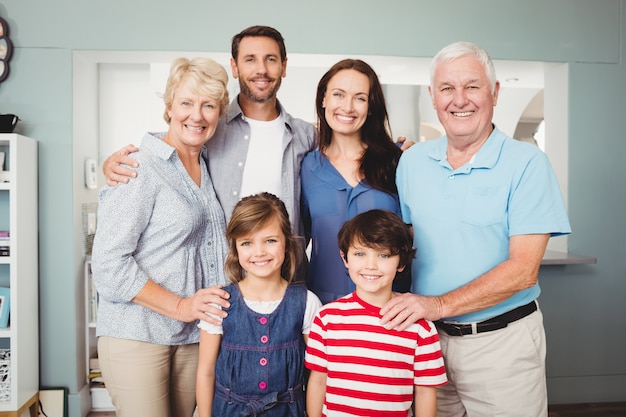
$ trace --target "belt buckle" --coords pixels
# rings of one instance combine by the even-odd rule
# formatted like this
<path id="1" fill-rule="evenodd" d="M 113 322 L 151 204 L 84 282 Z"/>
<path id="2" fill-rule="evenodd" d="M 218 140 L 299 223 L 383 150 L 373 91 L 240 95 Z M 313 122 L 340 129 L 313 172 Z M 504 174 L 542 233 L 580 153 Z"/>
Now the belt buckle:
<path id="1" fill-rule="evenodd" d="M 508 323 L 504 322 L 492 322 L 487 321 L 483 322 L 477 324 L 479 328 L 476 332 L 478 333 L 489 332 L 502 329 L 508 327 Z"/>
<path id="2" fill-rule="evenodd" d="M 467 324 L 461 324 L 450 322 L 442 322 L 443 326 L 442 325 L 443 330 L 451 336 L 463 336 L 470 333 L 467 332 L 468 326 Z"/>
<path id="3" fill-rule="evenodd" d="M 450 335 L 455 336 L 476 335 L 476 334 L 497 329 L 502 328 L 501 323 L 493 323 L 491 326 L 482 322 L 473 322 L 461 324 L 457 323 L 449 322 L 443 322 L 445 327 L 444 326 L 444 331 Z"/>

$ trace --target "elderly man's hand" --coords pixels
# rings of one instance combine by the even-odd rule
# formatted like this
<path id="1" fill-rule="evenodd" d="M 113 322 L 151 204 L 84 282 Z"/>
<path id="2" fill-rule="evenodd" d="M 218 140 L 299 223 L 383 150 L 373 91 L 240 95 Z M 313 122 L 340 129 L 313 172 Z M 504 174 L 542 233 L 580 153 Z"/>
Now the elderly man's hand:
<path id="1" fill-rule="evenodd" d="M 442 305 L 440 297 L 434 297 L 422 296 L 410 293 L 397 294 L 396 292 L 395 296 L 382 307 L 380 312 L 382 316 L 381 323 L 388 329 L 392 329 L 403 330 L 420 319 L 425 319 L 433 321 L 441 318 Z"/>

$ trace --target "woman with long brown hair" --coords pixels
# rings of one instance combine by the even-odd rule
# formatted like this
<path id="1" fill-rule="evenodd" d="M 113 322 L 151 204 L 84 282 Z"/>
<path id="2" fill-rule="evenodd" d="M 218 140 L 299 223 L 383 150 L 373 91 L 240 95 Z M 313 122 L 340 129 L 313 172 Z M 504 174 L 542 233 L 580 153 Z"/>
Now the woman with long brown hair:
<path id="1" fill-rule="evenodd" d="M 304 159 L 301 169 L 302 209 L 307 241 L 311 240 L 311 256 L 307 279 L 308 286 L 325 304 L 354 290 L 354 286 L 346 273 L 344 280 L 336 280 L 345 270 L 337 244 L 337 233 L 346 221 L 358 214 L 373 209 L 384 209 L 400 214 L 400 210 L 395 182 L 395 171 L 401 152 L 392 139 L 382 87 L 373 68 L 363 61 L 355 59 L 345 59 L 332 66 L 322 77 L 317 88 L 316 101 L 319 135 L 319 149 L 311 152 Z"/>

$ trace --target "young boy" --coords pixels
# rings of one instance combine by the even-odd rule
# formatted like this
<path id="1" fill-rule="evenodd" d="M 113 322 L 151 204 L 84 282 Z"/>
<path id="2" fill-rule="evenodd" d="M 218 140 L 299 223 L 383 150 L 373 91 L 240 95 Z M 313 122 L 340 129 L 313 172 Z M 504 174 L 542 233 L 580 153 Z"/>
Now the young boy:
<path id="1" fill-rule="evenodd" d="M 407 417 L 414 401 L 415 417 L 436 417 L 436 386 L 446 384 L 447 380 L 437 332 L 432 322 L 421 319 L 404 331 L 385 329 L 380 323 L 380 308 L 394 296 L 392 285 L 397 272 L 401 272 L 416 254 L 408 228 L 396 214 L 382 210 L 372 210 L 358 215 L 344 224 L 338 235 L 339 248 L 350 277 L 356 286 L 356 291 L 322 307 L 317 314 L 310 332 L 304 364 L 311 372 L 307 387 L 307 412 L 309 417 L 341 415 L 370 416 L 377 415 Z"/>

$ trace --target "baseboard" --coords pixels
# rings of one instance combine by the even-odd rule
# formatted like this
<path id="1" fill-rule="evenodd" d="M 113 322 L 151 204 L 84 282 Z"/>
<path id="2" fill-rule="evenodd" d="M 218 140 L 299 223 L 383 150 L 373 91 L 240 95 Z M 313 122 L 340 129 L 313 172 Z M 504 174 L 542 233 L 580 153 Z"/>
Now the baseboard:
<path id="1" fill-rule="evenodd" d="M 86 417 L 91 410 L 91 399 L 89 389 L 89 385 L 85 384 L 78 393 L 68 395 L 69 415 L 70 417 L 75 416 Z"/>

